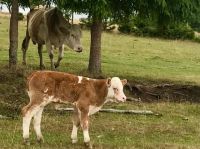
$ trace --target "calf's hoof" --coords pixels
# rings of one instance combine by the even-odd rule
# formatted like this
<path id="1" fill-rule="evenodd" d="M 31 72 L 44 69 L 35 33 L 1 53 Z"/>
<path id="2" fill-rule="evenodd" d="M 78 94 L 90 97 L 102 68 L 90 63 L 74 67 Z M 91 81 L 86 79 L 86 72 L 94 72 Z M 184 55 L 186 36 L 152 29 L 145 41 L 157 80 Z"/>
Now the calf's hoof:
<path id="1" fill-rule="evenodd" d="M 30 144 L 30 142 L 28 138 L 26 138 L 25 140 L 24 138 L 23 144 L 29 146 Z"/>
<path id="2" fill-rule="evenodd" d="M 72 139 L 72 144 L 76 144 L 78 141 L 78 139 Z"/>
<path id="3" fill-rule="evenodd" d="M 93 149 L 92 144 L 89 142 L 84 142 L 86 148 L 89 149 Z"/>
<path id="4" fill-rule="evenodd" d="M 43 137 L 39 137 L 41 138 L 37 138 L 37 142 L 40 144 L 44 143 L 44 141 Z"/>

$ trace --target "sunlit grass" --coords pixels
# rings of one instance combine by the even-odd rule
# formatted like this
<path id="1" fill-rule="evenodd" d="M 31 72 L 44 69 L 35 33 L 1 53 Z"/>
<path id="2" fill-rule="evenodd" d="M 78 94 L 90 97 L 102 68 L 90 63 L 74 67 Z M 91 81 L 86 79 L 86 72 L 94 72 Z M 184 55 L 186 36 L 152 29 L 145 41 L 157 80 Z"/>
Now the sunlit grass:
<path id="1" fill-rule="evenodd" d="M 90 136 L 95 148 L 106 149 L 193 149 L 198 149 L 200 145 L 200 105 L 188 103 L 171 103 L 167 102 L 159 103 L 129 103 L 109 104 L 104 107 L 109 107 L 121 109 L 148 110 L 161 114 L 163 116 L 102 113 L 99 113 L 95 115 L 91 116 L 90 127 Z M 143 83 L 148 83 L 148 81 L 168 81 L 185 84 L 185 83 L 200 84 L 200 44 L 188 41 L 164 40 L 153 38 L 141 38 L 119 34 L 103 33 L 102 42 L 102 65 L 103 75 L 108 76 L 120 76 L 135 81 L 139 81 Z M 21 71 L 28 72 L 39 68 L 39 58 L 37 52 L 37 47 L 31 43 L 27 54 L 27 68 L 21 65 L 22 60 L 21 43 L 25 34 L 26 22 L 20 22 L 19 33 L 18 65 L 20 69 L 19 72 L 13 74 L 4 66 L 8 65 L 8 49 L 9 45 L 8 34 L 9 19 L 4 17 L 0 19 L 0 63 L 1 73 L 0 84 L 0 114 L 14 116 L 14 119 L 0 119 L 0 148 L 14 148 L 16 149 L 25 148 L 22 144 L 22 119 L 19 113 L 22 106 L 28 102 L 28 98 L 25 92 L 25 77 Z M 74 148 L 78 149 L 83 148 L 83 139 L 81 130 L 79 133 L 79 142 L 75 145 L 71 145 L 70 135 L 72 127 L 71 118 L 71 112 L 61 112 L 55 111 L 50 108 L 44 111 L 44 115 L 42 121 L 42 131 L 46 142 L 40 146 L 36 143 L 36 137 L 32 128 L 31 131 L 31 146 L 27 148 L 58 148 L 62 149 L 67 148 Z M 83 37 L 82 41 L 84 48 L 84 52 L 79 53 L 66 49 L 64 58 L 58 70 L 78 74 L 87 75 L 87 70 L 89 55 L 90 36 L 89 31 L 83 31 Z M 48 55 L 44 47 L 43 57 L 48 70 L 50 66 Z M 10 106 L 11 110 L 8 108 Z"/>
<path id="2" fill-rule="evenodd" d="M 160 80 L 173 81 L 186 84 L 184 83 L 200 84 L 200 44 L 193 42 L 189 41 L 171 40 L 165 40 L 154 38 L 142 38 L 126 35 L 121 34 L 103 33 L 102 40 L 102 70 L 104 75 L 109 76 L 122 76 L 127 78 L 131 80 L 136 80 L 140 81 L 147 80 L 156 81 Z M 57 69 L 60 71 L 64 71 L 79 74 L 86 74 L 88 65 L 89 55 L 90 35 L 89 31 L 83 31 L 83 36 L 82 41 L 84 49 L 83 53 L 77 53 L 73 51 L 66 48 L 64 58 L 61 62 L 61 66 Z M 0 62 L 4 64 L 8 64 L 8 48 L 9 44 L 8 39 L 8 32 L 9 20 L 5 18 L 0 18 L 0 34 L 0 40 L 1 42 L 0 47 L 1 57 Z M 37 52 L 37 46 L 34 46 L 31 42 L 27 55 L 27 59 L 28 67 L 34 67 L 39 68 L 39 58 Z M 24 37 L 26 24 L 25 22 L 19 22 L 19 39 L 18 60 L 18 64 L 20 67 L 22 60 L 22 53 L 20 49 L 22 41 Z M 48 70 L 50 67 L 50 62 L 45 46 L 43 53 L 45 63 Z"/>
<path id="3" fill-rule="evenodd" d="M 141 149 L 146 148 L 184 148 L 188 149 L 193 148 L 198 148 L 200 136 L 200 121 L 199 117 L 200 111 L 200 107 L 198 104 L 160 103 L 144 104 L 146 103 L 135 104 L 127 103 L 125 108 L 121 109 L 131 109 L 150 110 L 162 114 L 162 117 L 156 116 L 124 114 L 101 113 L 91 116 L 90 127 L 90 135 L 94 146 L 101 148 L 123 148 L 127 149 L 132 148 L 137 148 Z M 71 118 L 71 112 L 45 111 L 42 121 L 42 131 L 44 136 L 45 142 L 42 146 L 44 148 L 83 148 L 83 138 L 81 130 L 79 132 L 79 140 L 78 144 L 72 146 L 70 136 L 72 127 Z M 22 134 L 21 129 L 22 121 L 21 117 L 17 117 L 13 120 L 0 120 L 0 141 L 1 147 L 19 148 L 23 148 L 22 141 Z M 31 148 L 37 148 L 41 147 L 37 143 L 34 131 L 31 129 Z M 120 103 L 119 107 L 125 105 Z"/>

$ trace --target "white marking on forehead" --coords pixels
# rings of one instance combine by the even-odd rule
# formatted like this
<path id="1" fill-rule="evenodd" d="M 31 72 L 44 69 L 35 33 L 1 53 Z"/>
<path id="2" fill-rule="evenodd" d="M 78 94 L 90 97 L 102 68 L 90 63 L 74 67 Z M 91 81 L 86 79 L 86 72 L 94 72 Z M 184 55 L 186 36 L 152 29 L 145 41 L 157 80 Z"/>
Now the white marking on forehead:
<path id="1" fill-rule="evenodd" d="M 82 83 L 81 82 L 83 78 L 82 76 L 78 76 L 78 83 Z"/>
<path id="2" fill-rule="evenodd" d="M 112 87 L 116 87 L 123 88 L 123 86 L 121 80 L 117 77 L 113 77 L 111 80 L 111 85 Z"/>
<path id="3" fill-rule="evenodd" d="M 87 80 L 90 80 L 90 78 L 87 78 Z"/>

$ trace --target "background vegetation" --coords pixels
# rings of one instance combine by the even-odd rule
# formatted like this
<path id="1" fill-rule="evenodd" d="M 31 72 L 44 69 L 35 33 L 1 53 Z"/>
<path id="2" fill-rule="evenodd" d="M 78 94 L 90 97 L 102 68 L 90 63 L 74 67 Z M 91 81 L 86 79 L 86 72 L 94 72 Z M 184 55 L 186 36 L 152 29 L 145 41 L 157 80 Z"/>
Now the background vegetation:
<path id="1" fill-rule="evenodd" d="M 69 18 L 67 14 L 75 12 L 88 14 L 88 20 L 85 22 L 92 31 L 83 31 L 83 41 L 84 53 L 78 54 L 65 48 L 65 57 L 60 66 L 58 71 L 70 72 L 78 75 L 90 76 L 93 72 L 101 75 L 101 77 L 119 76 L 122 78 L 126 78 L 131 82 L 137 84 L 152 84 L 167 83 L 200 85 L 200 71 L 199 67 L 200 63 L 200 49 L 198 43 L 185 40 L 167 40 L 155 38 L 148 38 L 138 37 L 121 33 L 117 34 L 102 32 L 102 28 L 106 29 L 107 25 L 117 23 L 121 32 L 130 33 L 141 36 L 146 36 L 161 37 L 175 39 L 194 39 L 194 31 L 199 31 L 199 9 L 200 4 L 199 0 L 125 0 L 121 1 L 111 0 L 98 0 L 94 1 L 82 0 L 32 0 L 28 1 L 24 0 L 2 0 L 0 3 L 7 4 L 12 16 L 10 20 L 11 24 L 9 29 L 9 19 L 4 16 L 0 16 L 0 56 L 0 131 L 0 148 L 25 148 L 22 144 L 22 129 L 21 131 L 22 119 L 20 113 L 21 108 L 28 102 L 28 97 L 25 91 L 25 83 L 27 75 L 31 72 L 39 68 L 39 59 L 37 53 L 36 47 L 31 44 L 28 51 L 28 66 L 21 66 L 22 54 L 20 50 L 17 50 L 17 44 L 21 45 L 22 40 L 25 34 L 26 23 L 23 21 L 19 21 L 19 41 L 18 34 L 17 22 L 20 16 L 18 13 L 18 4 L 22 7 L 32 7 L 41 4 L 49 6 L 53 3 L 63 10 L 65 14 Z M 200 110 L 199 104 L 186 102 L 182 103 L 176 103 L 168 102 L 171 99 L 165 99 L 167 102 L 148 103 L 141 102 L 137 103 L 130 102 L 118 104 L 108 104 L 106 107 L 125 109 L 151 110 L 160 114 L 151 116 L 143 115 L 132 115 L 118 114 L 100 113 L 91 117 L 90 134 L 95 148 L 119 148 L 128 149 L 132 148 L 145 149 L 165 148 L 174 149 L 188 149 L 199 148 L 200 131 L 199 126 L 200 122 L 199 118 Z M 81 131 L 79 134 L 80 139 L 78 145 L 72 145 L 70 139 L 70 134 L 72 125 L 70 119 L 70 112 L 61 112 L 55 111 L 53 106 L 49 106 L 45 111 L 42 123 L 42 127 L 44 138 L 46 142 L 41 146 L 36 143 L 34 133 L 31 134 L 31 144 L 30 148 L 83 148 L 83 140 Z M 49 58 L 46 50 L 43 50 L 44 60 L 48 70 L 50 68 Z M 14 65 L 16 69 L 8 69 L 8 59 Z M 13 30 L 13 35 L 10 34 L 10 43 L 8 40 L 10 30 Z M 94 59 L 94 54 L 98 54 L 98 59 Z M 128 92 L 126 89 L 125 93 L 129 96 Z M 101 64 L 96 67 L 96 63 Z M 8 49 L 10 50 L 9 56 Z"/>
<path id="2" fill-rule="evenodd" d="M 90 133 L 92 142 L 96 148 L 110 149 L 114 148 L 123 149 L 129 149 L 133 148 L 144 149 L 153 149 L 157 148 L 170 149 L 194 149 L 198 149 L 199 145 L 200 122 L 199 118 L 200 110 L 199 104 L 191 103 L 175 103 L 169 102 L 166 98 L 166 102 L 152 103 L 138 103 L 130 102 L 118 104 L 109 104 L 104 108 L 109 107 L 120 109 L 151 110 L 162 115 L 161 117 L 157 116 L 116 114 L 104 113 L 100 113 L 91 117 Z M 189 84 L 194 84 L 199 85 L 200 63 L 200 51 L 199 44 L 191 41 L 171 40 L 167 40 L 155 38 L 148 38 L 138 37 L 122 34 L 113 34 L 104 32 L 102 40 L 102 68 L 104 77 L 113 76 L 120 76 L 136 83 L 148 84 L 166 82 L 170 83 Z M 25 67 L 21 64 L 22 60 L 22 51 L 18 49 L 18 68 L 15 72 L 8 69 L 8 30 L 9 18 L 5 17 L 0 17 L 0 56 L 0 114 L 10 117 L 7 119 L 0 119 L 0 148 L 25 148 L 22 144 L 22 131 L 21 129 L 22 121 L 20 113 L 21 107 L 25 105 L 29 100 L 25 88 L 26 76 L 31 72 L 39 68 L 39 58 L 37 52 L 37 47 L 31 43 L 27 54 L 27 61 L 28 65 Z M 31 148 L 83 148 L 83 140 L 81 130 L 79 133 L 79 143 L 76 145 L 71 145 L 70 136 L 72 124 L 70 116 L 71 112 L 61 112 L 55 111 L 53 106 L 49 106 L 44 112 L 42 123 L 42 130 L 44 135 L 45 143 L 41 146 L 36 143 L 33 129 L 31 129 Z M 76 53 L 66 48 L 64 58 L 58 70 L 88 76 L 87 67 L 89 57 L 90 31 L 83 31 L 83 37 L 82 41 L 84 49 L 83 53 Z M 19 46 L 25 34 L 25 29 L 26 25 L 25 21 L 19 21 Z M 49 70 L 50 68 L 49 58 L 45 47 L 43 52 L 45 64 Z"/>

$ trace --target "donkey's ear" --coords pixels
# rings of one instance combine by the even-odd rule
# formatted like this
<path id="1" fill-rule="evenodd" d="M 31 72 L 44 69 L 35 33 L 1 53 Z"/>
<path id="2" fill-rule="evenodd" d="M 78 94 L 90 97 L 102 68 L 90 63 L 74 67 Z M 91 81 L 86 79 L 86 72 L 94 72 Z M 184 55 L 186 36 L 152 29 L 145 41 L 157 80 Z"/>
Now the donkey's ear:
<path id="1" fill-rule="evenodd" d="M 126 83 L 127 85 L 127 80 L 126 79 L 122 79 L 124 80 L 121 80 L 123 87 Z"/>
<path id="2" fill-rule="evenodd" d="M 111 85 L 111 78 L 107 78 L 107 86 L 110 87 Z"/>

